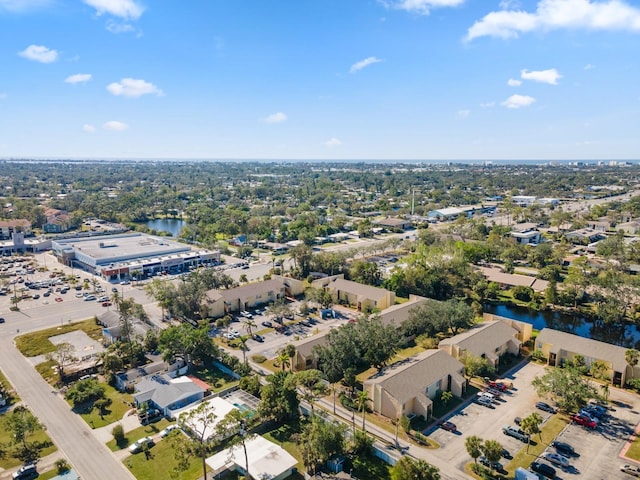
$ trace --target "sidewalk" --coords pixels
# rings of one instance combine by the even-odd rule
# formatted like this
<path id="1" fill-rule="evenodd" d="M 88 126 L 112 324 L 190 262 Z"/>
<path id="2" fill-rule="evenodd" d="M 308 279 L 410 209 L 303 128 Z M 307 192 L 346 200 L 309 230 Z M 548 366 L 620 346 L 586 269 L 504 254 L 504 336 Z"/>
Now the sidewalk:
<path id="1" fill-rule="evenodd" d="M 100 442 L 105 444 L 113 439 L 113 435 L 111 433 L 114 427 L 119 424 L 123 427 L 125 433 L 127 433 L 141 426 L 142 426 L 133 408 L 132 410 L 127 411 L 122 419 L 100 428 L 91 430 L 94 435 Z"/>
<path id="2" fill-rule="evenodd" d="M 55 462 L 60 459 L 64 459 L 68 461 L 61 450 L 57 450 L 57 451 L 47 456 L 40 459 L 37 463 L 37 468 L 40 473 L 47 471 L 53 470 L 55 467 Z M 0 480 L 8 480 L 12 478 L 12 473 L 18 470 L 19 467 L 15 467 L 13 468 L 4 470 L 0 469 Z"/>

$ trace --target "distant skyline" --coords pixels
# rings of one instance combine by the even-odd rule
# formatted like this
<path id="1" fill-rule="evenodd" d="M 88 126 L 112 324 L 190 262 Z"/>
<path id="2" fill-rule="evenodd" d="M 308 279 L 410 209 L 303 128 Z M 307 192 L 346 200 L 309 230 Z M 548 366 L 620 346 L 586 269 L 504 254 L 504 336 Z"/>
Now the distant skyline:
<path id="1" fill-rule="evenodd" d="M 0 158 L 129 158 L 400 161 L 635 160 L 640 158 L 640 0 L 188 0 L 0 0 Z"/>

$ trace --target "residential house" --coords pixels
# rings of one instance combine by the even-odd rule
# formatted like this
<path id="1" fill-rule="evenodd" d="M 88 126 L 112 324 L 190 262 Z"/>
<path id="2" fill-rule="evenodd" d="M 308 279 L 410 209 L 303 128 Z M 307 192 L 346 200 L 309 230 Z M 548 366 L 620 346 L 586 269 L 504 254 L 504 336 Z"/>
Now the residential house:
<path id="1" fill-rule="evenodd" d="M 393 420 L 397 419 L 404 415 L 421 415 L 427 418 L 433 414 L 433 402 L 442 391 L 449 391 L 454 395 L 460 397 L 465 393 L 467 382 L 463 374 L 464 368 L 463 364 L 449 355 L 445 351 L 432 349 L 423 352 L 415 356 L 390 365 L 364 382 L 363 387 L 371 400 L 372 410 Z"/>
<path id="2" fill-rule="evenodd" d="M 522 343 L 518 338 L 519 331 L 503 322 L 499 321 L 493 321 L 480 324 L 462 333 L 440 341 L 438 348 L 446 352 L 454 358 L 463 360 L 467 354 L 487 359 L 492 365 L 497 366 L 501 357 L 508 353 L 515 355 L 519 354 Z"/>
<path id="3" fill-rule="evenodd" d="M 388 229 L 402 231 L 412 228 L 412 221 L 404 219 L 395 217 L 386 217 L 386 218 L 375 221 L 375 225 L 376 224 Z"/>
<path id="4" fill-rule="evenodd" d="M 599 219 L 597 220 L 591 220 L 586 222 L 586 228 L 599 232 L 603 233 L 611 228 L 611 222 L 608 220 Z"/>
<path id="5" fill-rule="evenodd" d="M 531 339 L 533 331 L 533 326 L 530 322 L 521 321 L 488 313 L 483 313 L 483 320 L 486 322 L 496 321 L 500 321 L 504 323 L 517 330 L 516 338 L 523 344 L 527 342 Z"/>
<path id="6" fill-rule="evenodd" d="M 539 230 L 535 227 L 531 228 L 528 228 L 524 230 L 514 228 L 510 233 L 513 239 L 515 239 L 516 243 L 524 245 L 536 245 L 541 242 L 542 236 Z"/>
<path id="7" fill-rule="evenodd" d="M 572 231 L 565 234 L 565 238 L 574 244 L 578 244 L 585 245 L 590 244 L 596 242 L 605 238 L 605 236 L 602 232 L 587 228 L 583 228 L 576 230 Z"/>
<path id="8" fill-rule="evenodd" d="M 535 349 L 540 350 L 550 366 L 560 366 L 565 362 L 571 360 L 577 355 L 581 355 L 584 359 L 585 364 L 588 368 L 597 360 L 605 363 L 608 368 L 608 374 L 614 386 L 624 386 L 629 379 L 639 377 L 640 368 L 633 368 L 627 364 L 625 355 L 627 350 L 626 348 L 595 340 L 548 328 L 543 328 L 535 340 Z"/>
<path id="9" fill-rule="evenodd" d="M 224 472 L 235 471 L 244 476 L 249 473 L 252 479 L 284 480 L 294 474 L 298 461 L 283 448 L 261 436 L 257 435 L 245 440 L 244 445 L 236 445 L 221 451 L 206 459 L 206 464 L 210 467 L 215 478 Z M 246 470 L 248 463 L 248 473 Z"/>
<path id="10" fill-rule="evenodd" d="M 637 235 L 640 231 L 640 219 L 635 219 L 628 222 L 620 223 L 616 225 L 615 230 L 618 231 L 623 231 L 627 235 Z"/>
<path id="11" fill-rule="evenodd" d="M 47 208 L 44 213 L 46 217 L 46 221 L 43 227 L 44 233 L 63 233 L 67 231 L 71 228 L 71 218 L 67 212 L 65 211 L 52 208 Z"/>
<path id="12" fill-rule="evenodd" d="M 511 288 L 517 286 L 523 286 L 532 288 L 534 291 L 541 292 L 545 291 L 548 285 L 548 281 L 539 279 L 525 275 L 504 273 L 500 269 L 487 267 L 477 267 L 485 277 L 488 282 L 495 282 L 503 289 Z"/>
<path id="13" fill-rule="evenodd" d="M 319 288 L 324 288 L 332 293 L 337 303 L 344 303 L 348 305 L 353 306 L 359 311 L 363 311 L 376 309 L 380 311 L 387 308 L 395 303 L 395 293 L 381 288 L 362 284 L 344 279 L 344 275 L 340 274 L 335 276 L 326 277 L 312 282 L 312 287 Z"/>
<path id="14" fill-rule="evenodd" d="M 152 376 L 144 378 L 135 385 L 134 401 L 137 407 L 146 403 L 151 407 L 160 410 L 164 416 L 171 418 L 173 411 L 184 408 L 203 399 L 208 390 L 207 385 L 196 379 L 186 376 L 172 378 L 168 375 L 152 375 Z"/>
<path id="15" fill-rule="evenodd" d="M 31 233 L 31 224 L 28 220 L 24 219 L 14 219 L 8 220 L 0 221 L 0 239 L 11 239 L 15 233 L 22 233 L 23 236 L 29 236 Z"/>
<path id="16" fill-rule="evenodd" d="M 108 310 L 96 317 L 96 322 L 103 327 L 102 331 L 102 335 L 106 343 L 111 344 L 121 339 L 122 335 L 122 329 L 120 316 L 118 312 L 112 310 Z M 139 321 L 132 321 L 133 329 L 133 335 L 136 336 L 140 335 L 140 336 L 144 337 L 149 329 L 149 326 Z"/>

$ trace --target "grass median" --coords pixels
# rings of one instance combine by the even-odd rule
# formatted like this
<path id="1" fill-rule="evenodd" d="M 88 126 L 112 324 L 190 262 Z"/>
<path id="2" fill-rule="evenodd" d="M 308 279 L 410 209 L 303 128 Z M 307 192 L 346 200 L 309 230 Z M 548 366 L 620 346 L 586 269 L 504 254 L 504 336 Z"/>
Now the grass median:
<path id="1" fill-rule="evenodd" d="M 536 445 L 530 444 L 528 450 L 526 445 L 516 454 L 511 462 L 507 466 L 507 472 L 512 478 L 515 474 L 515 470 L 519 467 L 527 469 L 534 460 L 538 457 L 566 426 L 569 422 L 569 418 L 565 415 L 561 414 L 554 415 L 542 426 L 540 435 L 535 435 L 532 440 L 536 441 Z"/>

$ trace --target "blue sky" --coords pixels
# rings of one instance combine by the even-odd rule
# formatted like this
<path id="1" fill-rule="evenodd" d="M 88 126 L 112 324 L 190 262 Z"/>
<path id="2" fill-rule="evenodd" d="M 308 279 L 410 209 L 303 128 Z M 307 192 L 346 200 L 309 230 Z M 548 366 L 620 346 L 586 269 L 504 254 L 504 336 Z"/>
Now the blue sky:
<path id="1" fill-rule="evenodd" d="M 628 0 L 37 0 L 0 0 L 0 158 L 122 158 L 458 160 L 563 159 L 639 159 L 640 145 L 640 2 Z"/>

